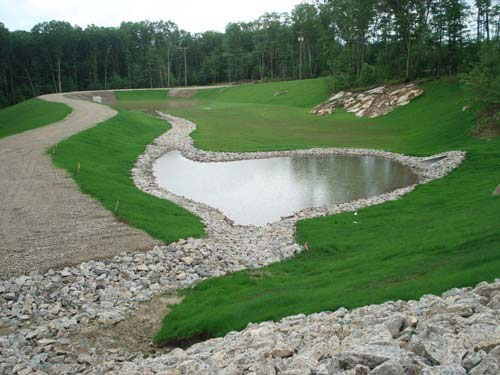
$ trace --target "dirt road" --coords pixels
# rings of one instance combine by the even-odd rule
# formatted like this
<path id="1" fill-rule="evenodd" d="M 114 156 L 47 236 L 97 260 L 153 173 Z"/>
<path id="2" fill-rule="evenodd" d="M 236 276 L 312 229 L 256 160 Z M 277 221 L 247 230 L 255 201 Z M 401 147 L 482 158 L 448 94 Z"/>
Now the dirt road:
<path id="1" fill-rule="evenodd" d="M 55 168 L 46 152 L 49 147 L 75 134 L 115 115 L 115 111 L 106 106 L 80 100 L 70 99 L 58 93 L 41 97 L 46 100 L 65 103 L 73 109 L 72 115 L 60 122 L 12 136 L 0 139 L 0 280 L 34 271 L 57 268 L 91 259 L 106 258 L 124 252 L 150 250 L 157 242 L 145 233 L 119 222 L 97 202 L 80 192 L 75 183 L 65 171 Z"/>

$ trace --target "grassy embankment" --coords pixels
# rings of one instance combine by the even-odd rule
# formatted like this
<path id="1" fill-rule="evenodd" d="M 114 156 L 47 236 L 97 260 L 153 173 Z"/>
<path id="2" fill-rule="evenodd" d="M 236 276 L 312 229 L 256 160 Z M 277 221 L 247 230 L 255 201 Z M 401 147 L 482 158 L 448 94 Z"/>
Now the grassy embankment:
<path id="1" fill-rule="evenodd" d="M 31 99 L 19 104 L 5 108 L 0 110 L 0 138 L 5 137 L 54 123 L 62 120 L 71 113 L 71 109 L 66 105 L 59 103 L 47 102 L 40 99 Z"/>
<path id="2" fill-rule="evenodd" d="M 291 260 L 270 266 L 258 271 L 244 271 L 226 277 L 211 279 L 183 292 L 186 298 L 166 316 L 161 330 L 155 337 L 155 342 L 166 342 L 203 334 L 219 337 L 232 330 L 241 330 L 247 323 L 279 319 L 288 315 L 338 309 L 341 305 L 349 308 L 396 299 L 415 299 L 427 293 L 440 293 L 450 288 L 471 285 L 500 276 L 500 197 L 493 197 L 492 192 L 500 182 L 500 138 L 486 141 L 471 137 L 469 130 L 474 124 L 476 116 L 470 111 L 462 112 L 464 95 L 458 84 L 431 83 L 425 85 L 426 93 L 409 105 L 379 119 L 359 119 L 345 113 L 320 118 L 307 113 L 309 108 L 326 97 L 324 80 L 244 86 L 219 90 L 201 91 L 193 98 L 193 107 L 170 110 L 174 114 L 193 120 L 199 125 L 194 135 L 197 146 L 206 149 L 225 151 L 267 150 L 333 146 L 377 148 L 416 155 L 427 155 L 450 150 L 464 150 L 469 154 L 465 163 L 446 178 L 421 186 L 401 200 L 361 210 L 355 220 L 352 213 L 301 221 L 297 227 L 298 243 L 308 243 L 310 250 Z M 273 92 L 289 88 L 289 94 L 275 97 Z"/>
<path id="3" fill-rule="evenodd" d="M 52 159 L 56 165 L 67 170 L 75 180 L 82 191 L 97 199 L 120 219 L 130 225 L 143 230 L 155 238 L 168 243 L 182 238 L 203 236 L 204 232 L 203 226 L 199 219 L 182 208 L 168 201 L 154 197 L 137 189 L 131 178 L 130 171 L 138 157 L 154 139 L 169 129 L 170 125 L 164 121 L 143 113 L 137 113 L 120 110 L 118 115 L 94 127 L 77 134 L 58 144 Z"/>
<path id="4" fill-rule="evenodd" d="M 140 90 L 136 91 L 116 91 L 115 94 L 117 102 L 114 107 L 127 110 L 139 109 L 147 111 L 153 111 L 156 109 L 164 107 L 167 101 L 168 94 L 168 90 Z"/>

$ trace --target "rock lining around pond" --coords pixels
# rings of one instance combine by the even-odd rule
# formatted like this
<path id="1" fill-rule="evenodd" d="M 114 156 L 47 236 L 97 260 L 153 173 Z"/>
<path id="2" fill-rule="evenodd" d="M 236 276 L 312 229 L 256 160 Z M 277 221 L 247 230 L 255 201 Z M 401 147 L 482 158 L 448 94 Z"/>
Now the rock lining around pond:
<path id="1" fill-rule="evenodd" d="M 340 213 L 346 211 L 354 211 L 361 208 L 391 200 L 399 199 L 403 195 L 413 190 L 418 184 L 411 185 L 380 195 L 349 202 L 320 207 L 307 208 L 281 220 L 262 227 L 236 225 L 221 212 L 216 209 L 175 194 L 159 186 L 153 173 L 153 166 L 156 160 L 168 152 L 178 150 L 185 158 L 199 162 L 224 162 L 242 160 L 297 156 L 302 157 L 318 157 L 330 155 L 367 156 L 389 159 L 407 166 L 418 176 L 419 184 L 425 183 L 445 176 L 462 163 L 466 155 L 461 151 L 451 151 L 427 157 L 413 157 L 381 150 L 337 148 L 320 148 L 301 150 L 261 152 L 214 152 L 200 150 L 196 148 L 190 135 L 196 128 L 195 124 L 187 120 L 157 111 L 159 116 L 171 123 L 172 128 L 153 142 L 139 158 L 132 172 L 133 179 L 138 188 L 149 194 L 172 201 L 202 218 L 208 231 L 216 231 L 225 230 L 229 232 L 240 231 L 251 231 L 257 228 L 274 232 L 278 228 L 287 229 L 286 233 L 293 233 L 296 221 L 303 219 Z"/>
<path id="2" fill-rule="evenodd" d="M 218 153 L 195 150 L 189 134 L 196 126 L 185 120 L 162 114 L 172 125 L 172 129 L 157 139 L 138 160 L 132 172 L 134 181 L 143 191 L 169 199 L 201 217 L 207 228 L 207 238 L 182 240 L 167 246 L 157 246 L 148 253 L 123 254 L 106 261 L 90 261 L 61 270 L 38 273 L 0 281 L 0 374 L 29 374 L 33 373 L 68 374 L 100 374 L 116 370 L 119 374 L 136 373 L 155 373 L 155 360 L 164 367 L 167 360 L 178 369 L 164 373 L 195 373 L 196 366 L 212 366 L 204 354 L 200 356 L 177 350 L 170 355 L 183 357 L 182 363 L 174 360 L 168 355 L 144 362 L 143 355 L 132 350 L 119 350 L 99 345 L 83 347 L 78 338 L 79 332 L 87 326 L 107 327 L 130 317 L 143 303 L 166 293 L 171 293 L 207 278 L 222 275 L 244 269 L 257 268 L 292 257 L 303 249 L 294 241 L 295 223 L 303 218 L 356 210 L 375 204 L 397 199 L 414 189 L 414 185 L 374 197 L 327 207 L 308 209 L 264 227 L 233 225 L 220 211 L 172 194 L 158 187 L 151 171 L 155 160 L 166 152 L 177 149 L 190 159 L 200 161 L 222 161 L 297 155 L 310 156 L 333 154 L 366 155 L 390 158 L 413 168 L 423 183 L 442 177 L 459 165 L 465 157 L 464 152 L 452 152 L 436 155 L 447 157 L 426 168 L 419 163 L 425 158 L 416 158 L 381 151 L 337 149 L 318 149 L 297 151 L 254 153 Z M 286 358 L 307 351 L 308 341 L 297 341 L 292 353 L 288 347 L 281 348 L 281 336 L 267 336 L 273 348 L 269 358 L 276 358 L 276 368 L 283 374 L 304 373 L 293 370 Z M 289 318 L 297 332 L 321 333 L 318 339 L 326 344 L 335 338 L 327 326 L 314 324 L 317 314 L 310 317 Z M 212 359 L 231 364 L 225 373 L 237 366 L 251 374 L 246 360 L 236 351 L 229 353 L 220 352 Z M 376 348 L 368 347 L 344 363 L 362 364 L 366 356 L 376 355 Z M 223 339 L 214 340 L 193 348 L 215 348 L 224 340 L 239 340 L 234 332 Z M 474 303 L 477 321 L 483 322 L 483 304 L 480 300 L 478 305 Z M 296 357 L 296 362 L 314 368 L 314 362 L 310 366 L 306 356 Z M 260 361 L 253 357 L 254 365 L 267 369 L 265 357 Z M 485 334 L 491 331 L 490 318 L 484 317 Z M 244 351 L 249 353 L 256 348 L 249 347 Z M 342 323 L 349 329 L 349 319 Z M 223 373 L 221 369 L 210 372 L 206 373 Z M 492 348 L 484 348 L 485 354 Z"/>

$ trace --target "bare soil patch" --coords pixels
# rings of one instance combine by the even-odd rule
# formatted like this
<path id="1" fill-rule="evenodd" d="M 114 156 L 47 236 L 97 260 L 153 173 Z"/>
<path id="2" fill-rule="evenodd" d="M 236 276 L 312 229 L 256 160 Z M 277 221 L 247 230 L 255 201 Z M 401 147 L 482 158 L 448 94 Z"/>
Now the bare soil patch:
<path id="1" fill-rule="evenodd" d="M 181 302 L 182 298 L 172 295 L 160 295 L 147 302 L 143 303 L 137 311 L 129 318 L 114 325 L 104 326 L 96 324 L 85 328 L 70 338 L 73 347 L 76 351 L 89 352 L 91 348 L 103 348 L 109 351 L 151 354 L 159 351 L 164 352 L 171 351 L 169 347 L 161 348 L 153 345 L 152 338 L 157 331 L 161 328 L 162 321 L 166 314 L 171 310 L 172 306 Z"/>
<path id="2" fill-rule="evenodd" d="M 197 89 L 173 89 L 168 91 L 170 92 L 168 93 L 169 97 L 184 98 L 190 98 L 195 95 L 198 91 Z"/>
<path id="3" fill-rule="evenodd" d="M 85 100 L 93 102 L 93 98 L 97 96 L 101 97 L 102 103 L 109 106 L 113 106 L 117 104 L 116 96 L 114 91 L 100 91 L 96 92 L 79 92 L 68 94 L 67 97 L 74 99 Z"/>

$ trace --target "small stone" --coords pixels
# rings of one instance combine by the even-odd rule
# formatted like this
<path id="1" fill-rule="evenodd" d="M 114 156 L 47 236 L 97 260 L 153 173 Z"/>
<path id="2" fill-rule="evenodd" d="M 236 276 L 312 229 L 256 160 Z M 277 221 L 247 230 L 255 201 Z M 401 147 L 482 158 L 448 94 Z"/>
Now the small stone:
<path id="1" fill-rule="evenodd" d="M 468 371 L 469 371 L 474 367 L 481 361 L 483 357 L 486 357 L 486 353 L 482 352 L 468 352 L 465 356 L 462 361 L 462 366 Z"/>
<path id="2" fill-rule="evenodd" d="M 357 364 L 354 370 L 354 374 L 357 375 L 368 375 L 369 371 L 370 373 L 370 368 L 366 366 Z"/>
<path id="3" fill-rule="evenodd" d="M 149 267 L 147 265 L 143 264 L 140 265 L 136 268 L 140 271 L 144 271 L 145 272 L 149 271 Z"/>
<path id="4" fill-rule="evenodd" d="M 425 368 L 422 372 L 423 375 L 465 375 L 467 374 L 465 369 L 460 365 L 456 364 L 451 364 L 453 365 L 444 365 L 435 367 L 431 367 Z"/>
<path id="5" fill-rule="evenodd" d="M 492 193 L 494 197 L 495 196 L 499 196 L 500 194 L 500 185 L 498 185 L 498 186 L 494 192 Z"/>
<path id="6" fill-rule="evenodd" d="M 80 354 L 77 359 L 79 363 L 92 365 L 93 364 L 93 360 L 91 356 L 87 354 Z"/>
<path id="7" fill-rule="evenodd" d="M 372 370 L 369 374 L 370 375 L 398 375 L 403 374 L 406 372 L 405 371 L 401 364 L 397 361 L 393 360 L 389 360 L 378 366 Z"/>
<path id="8" fill-rule="evenodd" d="M 60 272 L 60 275 L 64 277 L 68 277 L 72 276 L 72 273 L 66 268 Z"/>
<path id="9" fill-rule="evenodd" d="M 387 320 L 384 324 L 392 335 L 394 337 L 400 333 L 404 325 L 405 321 L 404 317 L 400 315 L 395 315 Z"/>

